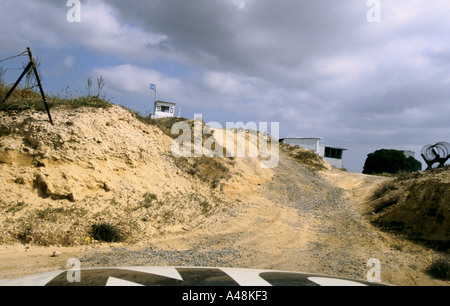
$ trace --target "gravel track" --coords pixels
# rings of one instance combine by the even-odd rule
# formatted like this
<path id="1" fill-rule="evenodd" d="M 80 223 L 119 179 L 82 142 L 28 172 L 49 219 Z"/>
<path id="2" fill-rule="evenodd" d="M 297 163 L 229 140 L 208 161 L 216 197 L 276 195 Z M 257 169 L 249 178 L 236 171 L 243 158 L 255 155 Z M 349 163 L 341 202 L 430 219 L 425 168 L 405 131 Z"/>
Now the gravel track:
<path id="1" fill-rule="evenodd" d="M 334 241 L 325 237 L 340 236 L 349 230 L 360 232 L 365 231 L 361 224 L 354 221 L 355 212 L 348 200 L 344 198 L 343 190 L 329 184 L 317 174 L 310 171 L 285 155 L 275 170 L 275 176 L 272 181 L 259 187 L 259 195 L 277 206 L 272 210 L 273 216 L 256 218 L 250 226 L 232 231 L 213 233 L 192 239 L 189 249 L 178 249 L 150 247 L 136 249 L 112 247 L 109 252 L 94 252 L 81 258 L 84 266 L 96 267 L 105 266 L 134 266 L 147 265 L 237 267 L 283 269 L 320 273 L 362 279 L 365 261 L 356 259 L 351 254 L 351 243 L 338 246 L 330 245 Z M 301 218 L 300 224 L 306 220 L 314 220 L 316 225 L 307 227 L 316 235 L 320 235 L 322 239 L 304 244 L 299 247 L 293 246 L 290 240 L 283 241 L 283 233 L 276 238 L 280 240 L 278 249 L 273 252 L 261 236 L 261 242 L 251 238 L 263 229 L 277 231 L 277 227 L 281 221 L 277 215 L 278 207 L 293 208 Z M 245 204 L 233 210 L 234 215 L 244 214 L 248 208 Z"/>
<path id="2" fill-rule="evenodd" d="M 81 258 L 84 267 L 125 266 L 198 266 L 252 268 L 294 271 L 332 275 L 364 280 L 370 267 L 366 265 L 369 259 L 376 258 L 382 262 L 382 282 L 397 285 L 449 285 L 450 283 L 433 280 L 425 274 L 426 260 L 431 260 L 435 253 L 391 234 L 382 232 L 368 221 L 360 202 L 343 189 L 332 185 L 319 174 L 311 172 L 289 157 L 283 155 L 271 181 L 258 187 L 258 196 L 244 201 L 238 206 L 232 208 L 218 218 L 216 222 L 198 232 L 192 232 L 165 240 L 163 237 L 156 245 L 141 247 L 112 247 L 108 252 L 100 251 L 90 252 Z M 372 187 L 378 182 L 374 179 L 367 183 Z M 367 196 L 362 193 L 359 198 Z"/>

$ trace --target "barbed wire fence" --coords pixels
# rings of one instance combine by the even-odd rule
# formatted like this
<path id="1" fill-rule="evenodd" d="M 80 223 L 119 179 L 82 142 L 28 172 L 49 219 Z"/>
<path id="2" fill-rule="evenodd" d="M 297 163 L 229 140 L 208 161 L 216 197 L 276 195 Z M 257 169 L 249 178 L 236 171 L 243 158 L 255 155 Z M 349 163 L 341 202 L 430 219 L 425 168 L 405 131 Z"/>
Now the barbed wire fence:
<path id="1" fill-rule="evenodd" d="M 3 81 L 3 77 L 8 70 L 16 70 L 23 69 L 22 73 L 15 83 L 11 88 L 6 95 L 0 102 L 0 106 L 4 105 L 8 99 L 20 83 L 25 76 L 26 79 L 25 88 L 33 90 L 34 88 L 38 87 L 46 110 L 51 124 L 54 124 L 51 116 L 48 104 L 46 100 L 45 94 L 42 87 L 41 81 L 42 77 L 37 69 L 40 65 L 40 60 L 36 60 L 33 56 L 29 47 L 28 46 L 27 50 L 16 55 L 5 58 L 0 60 L 0 64 L 3 62 L 9 61 L 19 57 L 28 55 L 29 61 L 27 65 L 21 68 L 9 68 L 5 69 L 2 67 L 0 67 L 0 81 Z"/>
<path id="2" fill-rule="evenodd" d="M 431 170 L 434 164 L 438 162 L 438 168 L 443 168 L 445 164 L 450 158 L 450 143 L 444 142 L 439 142 L 433 145 L 428 145 L 424 146 L 421 152 L 421 156 L 425 161 L 427 165 L 427 170 Z"/>
<path id="3" fill-rule="evenodd" d="M 4 82 L 4 77 L 9 70 L 23 70 L 23 67 L 20 68 L 16 67 L 10 68 L 12 67 L 6 68 L 4 68 L 2 63 L 5 63 L 14 59 L 21 57 L 26 56 L 27 52 L 28 51 L 24 51 L 19 54 L 12 56 L 6 58 L 0 59 L 0 81 L 3 82 Z"/>
<path id="4" fill-rule="evenodd" d="M 28 51 L 25 51 L 20 54 L 2 59 L 0 59 L 0 81 L 4 82 L 5 80 L 2 78 L 6 75 L 8 71 L 17 71 L 26 69 L 28 62 L 22 63 L 21 62 L 20 67 L 16 67 L 19 65 L 16 63 L 12 64 L 13 67 L 3 67 L 2 64 L 4 62 L 10 62 L 15 59 L 22 57 L 28 57 Z M 38 87 L 38 83 L 33 71 L 34 70 L 29 70 L 25 77 L 25 83 L 23 89 L 28 89 L 32 90 Z M 39 78 L 42 83 L 43 78 L 40 70 L 41 62 L 39 58 L 35 56 L 34 61 Z"/>
<path id="5" fill-rule="evenodd" d="M 23 52 L 17 55 L 6 58 L 0 60 L 0 63 L 10 60 L 11 60 L 18 57 L 25 56 L 27 55 L 27 51 L 23 51 Z"/>

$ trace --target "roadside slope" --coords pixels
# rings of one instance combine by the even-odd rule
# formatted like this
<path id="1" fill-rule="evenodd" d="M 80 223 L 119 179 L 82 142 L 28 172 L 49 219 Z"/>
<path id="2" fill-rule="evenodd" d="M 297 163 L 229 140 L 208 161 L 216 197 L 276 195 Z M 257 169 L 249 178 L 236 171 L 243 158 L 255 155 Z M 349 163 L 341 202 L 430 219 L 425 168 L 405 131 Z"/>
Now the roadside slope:
<path id="1" fill-rule="evenodd" d="M 314 171 L 281 150 L 278 167 L 271 169 L 261 169 L 259 158 L 238 158 L 223 161 L 231 174 L 214 187 L 177 165 L 170 153 L 171 139 L 155 126 L 143 124 L 131 113 L 117 106 L 105 109 L 54 110 L 56 126 L 49 125 L 44 114 L 31 111 L 12 116 L 0 115 L 0 178 L 2 183 L 0 197 L 0 264 L 1 278 L 11 278 L 52 270 L 64 269 L 67 259 L 77 255 L 84 267 L 152 265 L 186 265 L 273 269 L 324 274 L 364 279 L 368 270 L 366 263 L 371 257 L 381 260 L 382 281 L 396 285 L 449 285 L 449 282 L 432 279 L 424 271 L 439 253 L 406 240 L 400 236 L 382 231 L 369 222 L 367 198 L 387 179 L 328 169 Z M 128 238 L 122 243 L 98 243 L 88 239 L 90 225 L 102 222 L 116 224 Z M 50 257 L 56 249 L 58 256 Z M 195 165 L 195 160 L 186 161 Z"/>
<path id="2" fill-rule="evenodd" d="M 206 216 L 212 214 L 229 200 L 219 189 L 215 189 L 177 166 L 170 152 L 172 139 L 155 126 L 142 123 L 129 111 L 117 106 L 106 108 L 52 109 L 55 125 L 49 125 L 44 113 L 30 110 L 11 116 L 0 112 L 0 179 L 2 183 L 0 197 L 0 243 L 12 243 L 17 242 L 41 245 L 61 245 L 65 246 L 85 244 L 87 238 L 92 238 L 89 232 L 93 224 L 109 223 L 117 226 L 128 241 L 138 241 L 161 233 L 187 230 L 205 222 Z"/>

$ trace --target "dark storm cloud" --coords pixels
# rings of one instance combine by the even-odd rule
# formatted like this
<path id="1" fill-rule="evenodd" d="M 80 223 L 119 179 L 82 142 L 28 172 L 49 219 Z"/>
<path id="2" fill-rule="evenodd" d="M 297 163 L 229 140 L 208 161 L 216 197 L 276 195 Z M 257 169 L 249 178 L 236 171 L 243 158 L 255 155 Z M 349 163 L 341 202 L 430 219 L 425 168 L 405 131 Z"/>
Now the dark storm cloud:
<path id="1" fill-rule="evenodd" d="M 358 45 L 361 34 L 356 30 L 356 25 L 364 22 L 367 8 L 364 1 L 353 2 L 349 1 L 301 1 L 295 0 L 275 1 L 271 0 L 241 1 L 246 4 L 241 9 L 236 1 L 220 1 L 192 0 L 188 1 L 135 1 L 131 2 L 109 1 L 118 11 L 123 21 L 132 20 L 147 30 L 164 34 L 168 38 L 159 46 L 168 53 L 206 68 L 267 78 L 271 78 L 275 82 L 280 80 L 296 86 L 301 79 L 309 80 L 306 75 L 297 80 L 293 80 L 301 75 L 302 70 L 307 72 L 309 61 L 313 58 L 341 52 L 343 46 Z"/>

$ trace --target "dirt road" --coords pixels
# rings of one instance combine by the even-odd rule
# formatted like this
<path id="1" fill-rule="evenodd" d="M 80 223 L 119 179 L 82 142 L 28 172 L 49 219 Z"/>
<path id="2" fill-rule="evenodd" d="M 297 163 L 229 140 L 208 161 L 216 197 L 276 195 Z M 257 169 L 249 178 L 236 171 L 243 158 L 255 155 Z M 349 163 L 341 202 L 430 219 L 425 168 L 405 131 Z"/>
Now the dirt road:
<path id="1" fill-rule="evenodd" d="M 282 156 L 279 166 L 275 168 L 272 179 L 262 184 L 256 184 L 242 195 L 239 203 L 212 217 L 199 228 L 185 232 L 152 238 L 134 245 L 124 244 L 104 244 L 67 248 L 59 247 L 28 247 L 21 245 L 0 247 L 0 278 L 13 278 L 45 271 L 63 269 L 68 259 L 74 256 L 80 258 L 82 267 L 127 266 L 148 265 L 152 266 L 167 265 L 190 265 L 273 269 L 326 274 L 365 280 L 368 269 L 366 262 L 374 257 L 381 261 L 381 282 L 395 285 L 450 285 L 450 283 L 433 279 L 424 272 L 428 264 L 438 255 L 433 251 L 401 239 L 390 233 L 381 232 L 367 221 L 364 201 L 371 191 L 386 178 L 332 170 L 317 174 L 310 172 L 289 157 Z M 56 250 L 58 257 L 49 256 Z"/>

